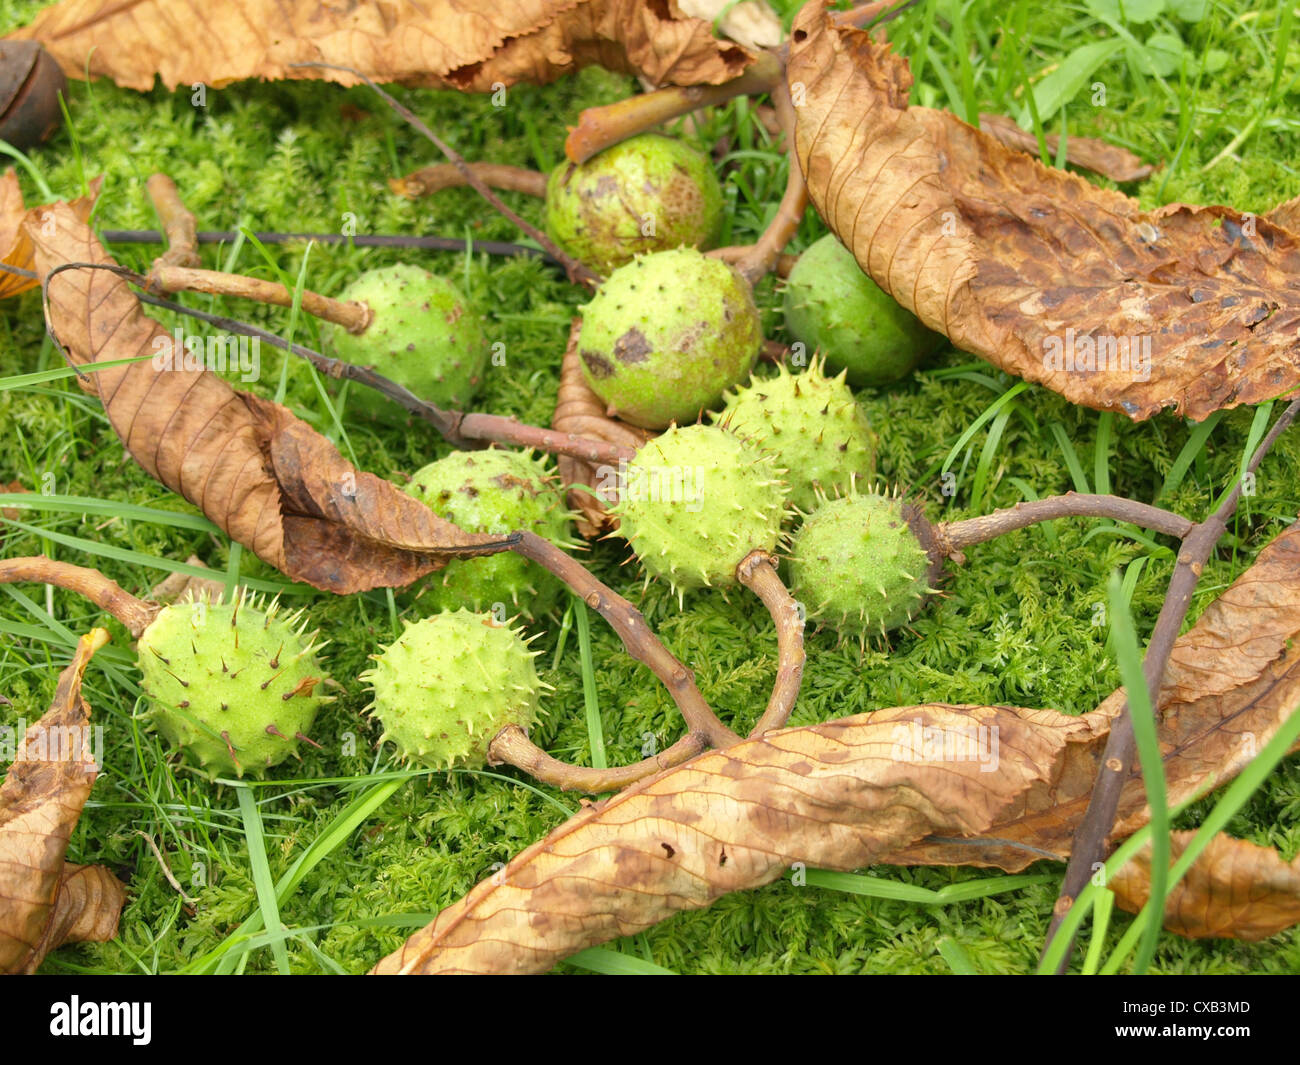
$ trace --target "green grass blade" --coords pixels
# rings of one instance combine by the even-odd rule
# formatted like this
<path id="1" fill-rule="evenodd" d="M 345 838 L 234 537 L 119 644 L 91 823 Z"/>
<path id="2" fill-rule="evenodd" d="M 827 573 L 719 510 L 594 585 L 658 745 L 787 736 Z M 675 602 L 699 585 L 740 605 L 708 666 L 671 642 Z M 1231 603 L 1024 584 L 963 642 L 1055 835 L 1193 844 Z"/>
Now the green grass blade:
<path id="1" fill-rule="evenodd" d="M 580 652 L 586 720 L 593 768 L 603 769 L 608 767 L 597 693 L 591 644 L 590 621 L 585 602 L 571 592 L 575 614 Z"/>
<path id="2" fill-rule="evenodd" d="M 965 949 L 952 936 L 945 936 L 938 941 L 937 947 L 940 954 L 955 974 L 960 975 L 978 975 L 978 972 Z"/>
<path id="3" fill-rule="evenodd" d="M 969 901 L 1017 890 L 1030 885 L 1047 882 L 1054 879 L 1053 874 L 1025 874 L 1005 876 L 985 877 L 946 886 L 937 890 L 878 877 L 817 869 L 805 870 L 806 885 L 840 891 L 861 896 L 926 905 L 944 905 Z"/>
<path id="4" fill-rule="evenodd" d="M 162 510 L 141 505 L 83 496 L 33 493 L 0 493 L 0 506 L 9 508 L 88 515 L 104 515 L 152 524 L 223 535 L 219 527 L 202 515 Z"/>
<path id="5" fill-rule="evenodd" d="M 1070 439 L 1064 425 L 1060 421 L 1051 423 L 1049 427 L 1061 450 L 1075 490 L 1080 493 L 1086 494 L 1091 492 L 1087 477 L 1073 443 Z"/>
<path id="6" fill-rule="evenodd" d="M 0 379 L 0 392 L 25 388 L 71 377 L 78 375 L 78 369 L 68 366 L 11 376 Z M 114 360 L 109 360 L 79 367 L 81 374 L 92 374 L 108 369 L 151 360 L 153 355 L 146 355 Z"/>
<path id="7" fill-rule="evenodd" d="M 1143 671 L 1141 649 L 1123 593 L 1119 573 L 1113 573 L 1108 583 L 1108 593 L 1114 649 L 1122 681 L 1125 687 L 1151 815 L 1152 849 L 1149 908 L 1162 915 L 1166 896 L 1170 858 L 1169 815 L 1166 784 L 1156 721 Z M 1154 955 L 1161 928 L 1160 920 L 1150 921 L 1134 967 L 1137 973 L 1145 973 Z"/>
<path id="8" fill-rule="evenodd" d="M 637 957 L 607 948 L 593 947 L 579 952 L 565 959 L 566 963 L 578 966 L 592 972 L 604 975 L 677 975 L 673 971 Z"/>
<path id="9" fill-rule="evenodd" d="M 1115 896 L 1111 891 L 1105 891 L 1100 894 L 1094 907 L 1092 929 L 1087 951 L 1082 968 L 1083 975 L 1095 975 L 1100 965 L 1110 918 L 1114 910 Z"/>
<path id="10" fill-rule="evenodd" d="M 13 520 L 0 517 L 0 522 L 90 555 L 134 564 L 153 569 L 210 579 L 214 578 L 214 571 L 209 568 L 152 556 L 136 551 L 56 532 Z M 287 582 L 247 578 L 243 583 L 252 590 L 288 596 L 306 595 L 315 596 L 320 593 L 308 586 Z"/>
<path id="11" fill-rule="evenodd" d="M 1033 97 L 1038 123 L 1045 124 L 1087 85 L 1097 70 L 1123 47 L 1123 41 L 1111 38 L 1082 45 L 1072 51 L 1057 68 L 1040 80 L 1033 89 Z M 1017 123 L 1024 129 L 1034 128 L 1034 114 L 1026 105 L 1016 116 Z"/>
<path id="12" fill-rule="evenodd" d="M 1207 439 L 1224 416 L 1224 411 L 1216 411 L 1199 423 L 1193 423 L 1194 427 L 1179 454 L 1176 458 L 1153 502 L 1157 503 L 1163 498 L 1176 491 L 1184 479 L 1187 472 L 1204 449 Z"/>
<path id="13" fill-rule="evenodd" d="M 265 849 L 265 842 L 262 822 L 255 798 L 247 787 L 239 787 L 237 793 L 248 847 L 251 870 L 264 926 L 269 930 L 279 932 L 281 928 L 278 904 Z M 290 968 L 284 940 L 280 937 L 270 945 L 277 968 L 282 975 L 289 975 Z"/>
<path id="14" fill-rule="evenodd" d="M 1093 483 L 1098 494 L 1111 494 L 1109 469 L 1110 465 L 1110 446 L 1114 414 L 1107 410 L 1101 413 L 1098 419 L 1097 433 L 1094 448 L 1094 468 Z"/>

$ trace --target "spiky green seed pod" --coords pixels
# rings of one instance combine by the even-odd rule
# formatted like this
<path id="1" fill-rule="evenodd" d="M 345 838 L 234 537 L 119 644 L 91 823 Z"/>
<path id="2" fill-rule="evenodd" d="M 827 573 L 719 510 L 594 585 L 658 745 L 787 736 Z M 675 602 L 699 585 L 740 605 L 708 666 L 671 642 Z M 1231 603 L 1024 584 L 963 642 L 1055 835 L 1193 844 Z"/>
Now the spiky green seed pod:
<path id="1" fill-rule="evenodd" d="M 611 414 L 640 427 L 656 429 L 696 420 L 701 411 L 716 405 L 726 390 L 746 378 L 756 361 L 762 339 L 760 318 L 748 283 L 729 265 L 687 247 L 640 257 L 611 274 L 584 310 L 579 352 L 585 380 Z"/>
<path id="2" fill-rule="evenodd" d="M 315 633 L 305 634 L 300 612 L 282 618 L 274 602 L 266 609 L 242 593 L 231 604 L 201 600 L 166 606 L 139 638 L 137 649 L 144 689 L 152 706 L 148 720 L 175 747 L 212 777 L 223 774 L 260 776 L 298 751 L 299 743 L 306 740 L 320 705 L 328 699 L 317 693 L 326 676 L 312 653 L 322 645 L 313 644 Z"/>
<path id="3" fill-rule="evenodd" d="M 373 690 L 372 714 L 383 724 L 382 742 L 392 740 L 402 759 L 431 769 L 485 765 L 489 743 L 504 726 L 514 724 L 526 730 L 537 717 L 542 686 L 533 663 L 534 656 L 518 632 L 496 622 L 491 615 L 460 609 L 409 622 L 399 638 L 373 658 L 375 665 L 360 676 Z"/>
<path id="4" fill-rule="evenodd" d="M 477 393 L 485 371 L 488 349 L 480 318 L 454 284 L 440 277 L 412 265 L 398 264 L 363 273 L 339 297 L 367 304 L 374 317 L 362 334 L 351 334 L 341 326 L 334 328 L 334 344 L 339 357 L 354 364 L 369 366 L 424 399 L 442 407 L 463 408 Z M 368 417 L 392 417 L 399 409 L 374 390 L 354 384 L 349 394 L 349 411 Z"/>
<path id="5" fill-rule="evenodd" d="M 785 477 L 790 486 L 790 503 L 808 513 L 816 506 L 818 493 L 828 496 L 847 491 L 853 478 L 870 479 L 875 469 L 876 439 L 865 414 L 846 385 L 843 371 L 833 379 L 825 376 L 821 362 L 815 358 L 804 372 L 792 375 L 782 363 L 776 377 L 752 378 L 749 384 L 729 395 L 724 411 L 713 415 L 714 420 L 742 436 L 748 436 L 776 455 L 777 464 L 787 470 Z"/>
<path id="6" fill-rule="evenodd" d="M 604 274 L 632 260 L 633 256 L 685 245 L 707 250 L 717 243 L 723 220 L 723 192 L 708 157 L 681 142 L 659 134 L 642 134 L 620 142 L 581 164 L 561 163 L 549 177 L 546 195 L 546 224 L 549 235 L 566 251 Z"/>
<path id="7" fill-rule="evenodd" d="M 851 489 L 849 495 L 821 503 L 793 536 L 789 563 L 792 595 L 803 604 L 809 618 L 830 625 L 843 636 L 863 641 L 868 635 L 882 635 L 915 617 L 930 589 L 931 562 L 898 497 L 874 491 L 859 494 Z"/>
<path id="8" fill-rule="evenodd" d="M 847 381 L 855 387 L 878 386 L 895 382 L 913 371 L 925 357 L 942 344 L 945 338 L 927 328 L 863 272 L 853 256 L 832 233 L 811 245 L 799 258 L 786 283 L 784 302 L 787 331 L 794 339 L 823 354 L 832 371 L 847 370 Z"/>
<path id="9" fill-rule="evenodd" d="M 620 518 L 620 534 L 627 539 L 649 578 L 667 580 L 680 597 L 685 590 L 707 586 L 726 586 L 736 584 L 735 567 L 752 549 L 775 550 L 786 509 L 787 489 L 771 453 L 743 438 L 717 426 L 693 425 L 669 430 L 643 445 L 621 475 L 619 503 L 611 511 Z"/>
<path id="10" fill-rule="evenodd" d="M 465 532 L 501 534 L 526 529 L 560 546 L 574 546 L 569 536 L 571 515 L 547 465 L 529 452 L 493 449 L 478 451 L 457 451 L 416 471 L 406 491 Z M 552 610 L 564 587 L 554 575 L 510 551 L 477 558 L 453 560 L 431 577 L 425 597 L 437 611 L 465 606 L 477 611 L 504 603 L 532 618 Z"/>

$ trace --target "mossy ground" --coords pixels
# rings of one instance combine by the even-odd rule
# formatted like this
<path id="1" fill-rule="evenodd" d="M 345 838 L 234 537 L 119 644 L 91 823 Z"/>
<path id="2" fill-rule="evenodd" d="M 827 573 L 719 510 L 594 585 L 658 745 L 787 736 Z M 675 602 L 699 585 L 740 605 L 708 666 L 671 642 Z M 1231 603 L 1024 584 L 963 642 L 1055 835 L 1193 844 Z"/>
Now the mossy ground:
<path id="1" fill-rule="evenodd" d="M 220 953 L 233 969 L 273 970 L 272 950 L 239 948 L 229 933 L 258 910 L 256 877 L 281 877 L 314 841 L 329 837 L 348 803 L 395 769 L 359 712 L 368 697 L 356 677 L 412 604 L 408 593 L 294 597 L 331 639 L 331 669 L 347 689 L 317 722 L 323 749 L 254 789 L 266 847 L 251 854 L 238 793 L 176 763 L 139 724 L 139 682 L 122 628 L 87 673 L 87 696 L 106 732 L 105 768 L 71 842 L 71 860 L 109 863 L 131 886 L 118 940 L 57 951 L 46 972 L 173 972 Z M 153 228 L 143 181 L 156 169 L 173 175 L 203 228 L 338 232 L 351 212 L 360 231 L 514 239 L 512 228 L 463 189 L 414 203 L 390 195 L 384 180 L 437 159 L 434 151 L 366 92 L 315 83 L 227 86 L 194 108 L 190 91 L 141 93 L 74 83 L 69 101 L 76 141 L 65 131 L 32 158 L 55 196 L 75 196 L 87 176 L 107 175 L 95 222 L 106 228 Z M 1113 690 L 1118 675 L 1094 611 L 1115 568 L 1133 576 L 1131 608 L 1140 632 L 1150 631 L 1172 564 L 1169 550 L 1064 520 L 975 548 L 936 602 L 888 650 L 838 646 L 829 633 L 811 637 L 805 687 L 792 724 L 920 701 L 1006 703 L 1084 712 Z M 1178 35 L 1214 72 L 1153 78 L 1122 53 L 1085 79 L 1063 113 L 1069 133 L 1102 135 L 1167 165 L 1135 191 L 1144 203 L 1222 201 L 1257 212 L 1300 192 L 1293 85 L 1300 57 L 1293 39 L 1279 63 L 1278 5 L 1205 4 L 1203 18 L 1123 25 L 1141 41 L 1158 28 Z M 410 931 L 566 816 L 578 802 L 502 771 L 414 774 L 307 874 L 279 908 L 294 972 L 363 971 Z M 1037 387 L 1019 393 L 955 455 L 956 498 L 942 496 L 941 466 L 961 434 L 1017 382 L 969 356 L 947 351 L 906 386 L 859 396 L 881 435 L 881 472 L 952 517 L 1085 485 L 1152 500 L 1188 441 L 1191 426 L 1168 415 L 1137 426 L 1074 407 Z M 946 972 L 937 942 L 951 936 L 982 972 L 1027 972 L 1036 961 L 1061 868 L 1042 866 L 1043 881 L 976 902 L 928 907 L 780 883 L 672 919 L 619 948 L 679 972 Z M 0 478 L 54 493 L 56 510 L 21 513 L 34 532 L 7 526 L 0 550 L 91 564 L 142 594 L 165 573 L 146 558 L 178 562 L 196 552 L 211 568 L 276 583 L 278 575 L 211 532 L 88 513 L 60 497 L 92 497 L 194 514 L 128 459 L 97 404 L 67 380 L 0 392 Z M 267 250 L 279 272 L 332 293 L 363 270 L 403 259 L 449 274 L 488 309 L 490 339 L 505 344 L 506 365 L 491 368 L 480 407 L 539 424 L 549 420 L 569 318 L 584 296 L 539 261 L 322 247 Z M 977 0 L 920 6 L 894 25 L 902 51 L 927 57 L 916 91 L 924 104 L 1017 113 L 1025 83 L 1064 65 L 1075 46 L 1103 36 L 1104 0 L 1084 8 Z M 620 544 L 602 543 L 588 555 L 593 570 L 634 597 L 724 719 L 743 732 L 759 716 L 776 667 L 771 625 L 739 595 L 692 594 L 683 613 L 665 586 L 641 596 Z M 591 70 L 550 87 L 510 89 L 505 107 L 448 93 L 402 92 L 424 120 L 468 157 L 550 168 L 579 109 L 627 94 L 631 80 Z M 105 618 L 74 595 L 0 588 L 0 725 L 33 720 L 47 707 L 74 636 Z M 447 450 L 424 424 L 346 424 L 339 435 L 311 369 L 266 348 L 257 391 L 283 398 L 365 468 L 398 480 Z M 593 616 L 594 686 L 611 764 L 638 758 L 648 732 L 664 747 L 682 730 L 668 696 Z M 743 100 L 708 115 L 687 137 L 706 151 L 726 132 L 727 245 L 753 239 L 778 203 L 785 167 Z M 1279 444 L 1197 591 L 1195 614 L 1239 574 L 1300 507 L 1300 434 Z M 543 622 L 542 678 L 556 687 L 535 737 L 552 753 L 585 763 L 591 756 L 576 624 L 555 655 L 562 624 Z M 1300 971 L 1300 931 L 1255 944 L 1163 938 L 1154 968 L 1167 973 Z M 1239 469 L 1254 411 L 1223 415 L 1163 504 L 1200 517 Z M 1300 772 L 1291 760 L 1254 797 L 1229 830 L 1294 856 L 1300 848 Z M 38 293 L 0 306 L 0 376 L 59 366 L 59 356 L 43 334 Z M 988 874 L 970 869 L 873 869 L 873 874 L 933 888 Z M 247 241 L 239 250 L 207 248 L 204 263 L 275 277 L 266 259 Z M 188 304 L 238 315 L 287 334 L 289 313 L 187 296 Z M 757 292 L 769 335 L 780 335 L 779 295 L 770 279 Z M 0 28 L 29 20 L 39 2 L 0 0 Z M 123 264 L 145 269 L 156 248 L 116 246 Z M 141 832 L 156 841 L 190 903 L 171 886 Z M 319 347 L 317 324 L 299 318 L 294 338 Z M 1253 119 L 1233 158 L 1205 167 Z M 797 241 L 802 248 L 824 231 L 811 211 Z M 513 195 L 515 207 L 540 221 L 540 204 Z M 1090 105 L 1090 82 L 1106 84 L 1106 106 Z M 31 203 L 43 199 L 28 173 L 21 174 Z"/>

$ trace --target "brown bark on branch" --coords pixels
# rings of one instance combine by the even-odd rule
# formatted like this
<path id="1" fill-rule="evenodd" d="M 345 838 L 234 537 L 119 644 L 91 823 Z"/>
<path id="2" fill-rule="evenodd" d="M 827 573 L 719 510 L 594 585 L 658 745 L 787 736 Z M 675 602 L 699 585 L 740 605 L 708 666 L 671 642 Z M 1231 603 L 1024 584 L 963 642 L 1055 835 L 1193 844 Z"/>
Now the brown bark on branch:
<path id="1" fill-rule="evenodd" d="M 81 595 L 110 614 L 125 626 L 133 637 L 138 638 L 154 619 L 161 608 L 158 604 L 139 599 L 96 570 L 50 559 L 42 556 L 12 558 L 0 560 L 0 583 L 36 582 L 63 588 Z"/>
<path id="2" fill-rule="evenodd" d="M 174 181 L 167 174 L 155 173 L 148 179 L 146 187 L 160 222 L 167 249 L 154 263 L 155 269 L 162 265 L 185 267 L 198 267 L 201 262 L 197 249 L 197 227 L 194 215 L 186 207 L 180 197 Z"/>
<path id="3" fill-rule="evenodd" d="M 1069 492 L 1063 495 L 1018 503 L 990 514 L 935 525 L 935 536 L 945 556 L 959 555 L 961 549 L 1040 522 L 1065 517 L 1099 517 L 1132 524 L 1180 538 L 1186 537 L 1196 525 L 1191 520 L 1158 507 L 1116 496 Z"/>
<path id="4" fill-rule="evenodd" d="M 277 306 L 289 307 L 293 305 L 295 292 L 280 283 L 248 276 L 187 267 L 167 265 L 158 260 L 149 273 L 150 287 L 154 290 L 168 293 L 191 291 L 223 296 L 250 299 Z M 302 290 L 300 302 L 301 309 L 314 316 L 341 326 L 351 333 L 360 334 L 368 327 L 374 316 L 370 307 L 363 302 L 337 300 L 309 290 Z"/>
<path id="5" fill-rule="evenodd" d="M 627 766 L 601 769 L 578 766 L 556 759 L 534 744 L 523 730 L 513 725 L 502 729 L 492 741 L 488 751 L 489 765 L 509 764 L 526 772 L 540 781 L 563 790 L 578 790 L 596 794 L 618 791 L 654 773 L 679 765 L 707 749 L 710 744 L 701 733 L 690 732 L 659 754 Z"/>
<path id="6" fill-rule="evenodd" d="M 642 615 L 632 604 L 599 581 L 577 561 L 546 540 L 525 530 L 511 549 L 550 571 L 581 597 L 588 606 L 598 611 L 620 637 L 632 657 L 648 666 L 667 688 L 691 731 L 701 733 L 714 747 L 724 747 L 740 741 L 740 737 L 720 722 L 697 688 L 692 672 L 677 659 L 650 630 Z"/>
<path id="7" fill-rule="evenodd" d="M 764 551 L 756 550 L 747 555 L 736 568 L 737 579 L 759 597 L 769 612 L 776 627 L 778 647 L 778 670 L 772 693 L 764 713 L 748 735 L 752 739 L 786 724 L 799 694 L 806 657 L 804 646 L 804 623 L 797 604 L 778 576 L 775 558 Z"/>
<path id="8" fill-rule="evenodd" d="M 532 169 L 487 162 L 465 163 L 468 170 L 487 186 L 506 191 L 516 191 L 539 198 L 545 198 L 548 175 Z M 389 187 L 395 194 L 411 199 L 433 194 L 444 189 L 469 185 L 466 174 L 452 162 L 426 166 L 402 177 L 389 179 Z"/>

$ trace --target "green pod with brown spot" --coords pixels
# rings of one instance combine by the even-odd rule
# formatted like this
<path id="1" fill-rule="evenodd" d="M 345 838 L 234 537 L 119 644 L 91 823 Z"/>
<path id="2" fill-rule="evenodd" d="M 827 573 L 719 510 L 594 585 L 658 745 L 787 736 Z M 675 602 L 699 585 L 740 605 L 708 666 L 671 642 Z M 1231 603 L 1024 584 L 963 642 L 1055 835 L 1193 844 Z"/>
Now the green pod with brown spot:
<path id="1" fill-rule="evenodd" d="M 683 143 L 659 134 L 643 134 L 614 145 L 582 164 L 560 163 L 549 176 L 546 197 L 546 225 L 549 235 L 566 251 L 604 274 L 631 261 L 636 255 L 688 245 L 706 249 L 716 246 L 723 222 L 723 192 L 708 157 Z"/>
<path id="2" fill-rule="evenodd" d="M 725 392 L 747 378 L 757 359 L 762 339 L 760 316 L 748 284 L 729 264 L 688 247 L 642 256 L 611 274 L 584 310 L 579 355 L 585 379 L 611 415 L 643 428 L 662 429 L 673 423 L 690 423 L 719 402 Z"/>

